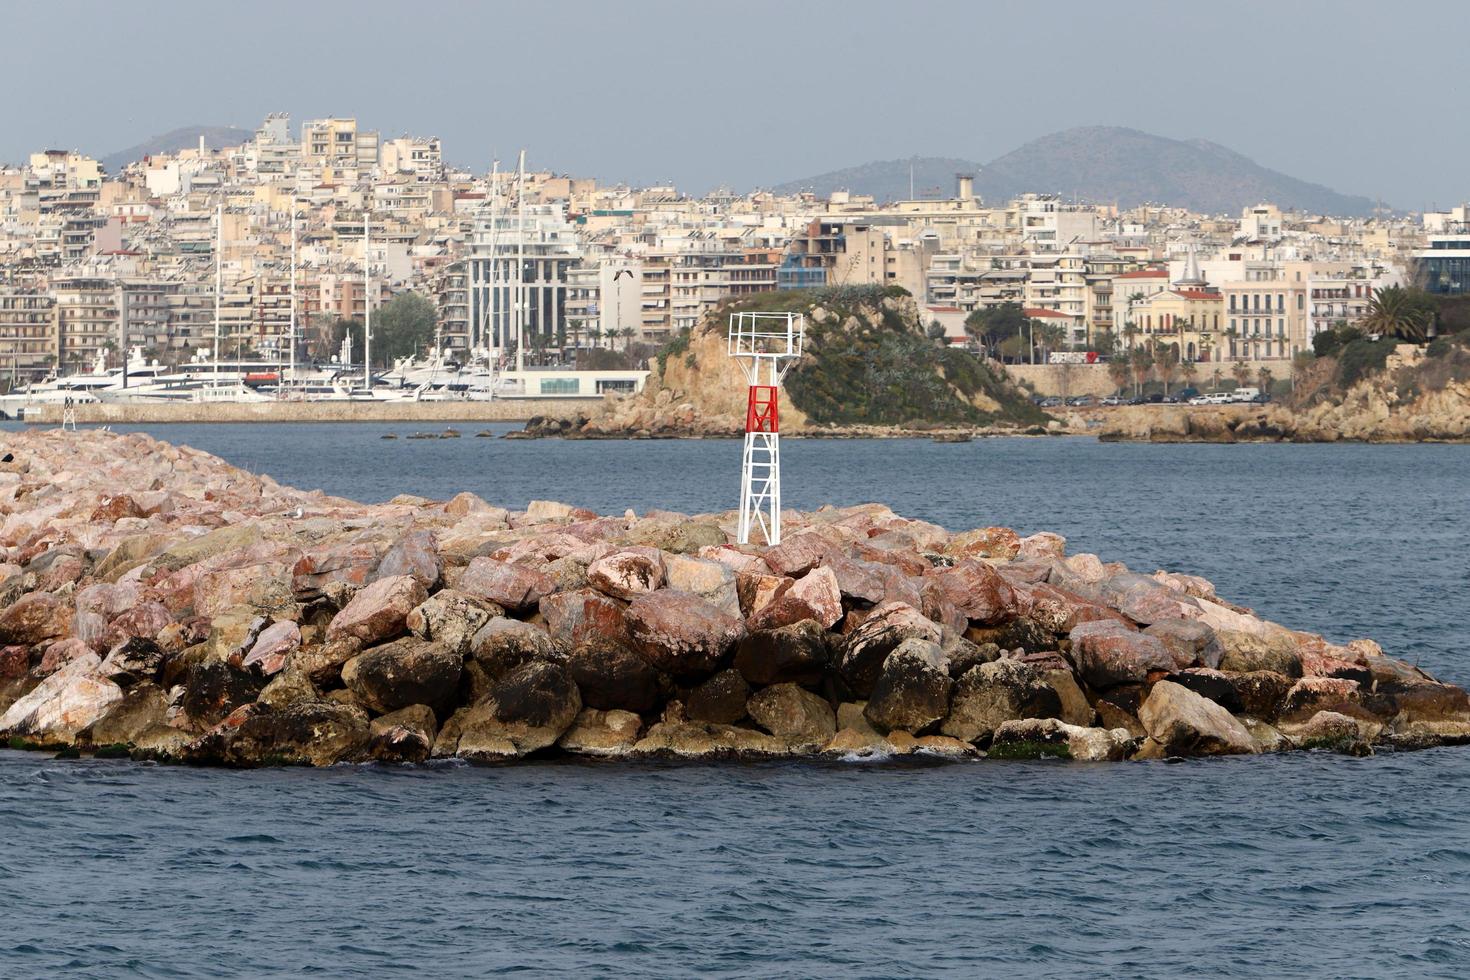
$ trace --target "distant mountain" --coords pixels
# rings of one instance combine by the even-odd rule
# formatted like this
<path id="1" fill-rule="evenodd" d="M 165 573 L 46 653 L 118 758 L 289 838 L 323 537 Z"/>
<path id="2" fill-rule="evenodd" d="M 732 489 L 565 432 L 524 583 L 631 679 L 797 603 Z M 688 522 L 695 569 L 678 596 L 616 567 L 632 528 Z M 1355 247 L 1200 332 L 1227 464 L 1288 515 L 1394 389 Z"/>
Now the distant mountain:
<path id="1" fill-rule="evenodd" d="M 955 158 L 913 157 L 913 158 L 874 162 L 785 183 L 773 188 L 777 193 L 792 194 L 809 191 L 823 198 L 835 190 L 849 190 L 855 193 L 871 195 L 880 202 L 910 198 L 911 178 L 913 195 L 917 197 L 949 197 L 954 194 L 956 173 L 975 175 L 981 170 L 981 165 L 973 161 Z"/>
<path id="2" fill-rule="evenodd" d="M 1067 130 L 1034 140 L 982 166 L 952 159 L 924 158 L 875 163 L 779 185 L 781 191 L 845 189 L 890 201 L 908 196 L 908 167 L 928 176 L 914 184 L 942 188 L 941 197 L 953 194 L 953 172 L 966 169 L 976 174 L 975 191 L 988 201 L 1002 201 L 1026 192 L 1058 193 L 1067 198 L 1130 207 L 1149 202 L 1177 206 L 1205 213 L 1238 213 L 1243 207 L 1264 202 L 1315 213 L 1345 216 L 1371 214 L 1373 203 L 1368 197 L 1352 196 L 1274 171 L 1220 145 L 1202 139 L 1176 140 L 1119 127 L 1086 127 Z"/>
<path id="3" fill-rule="evenodd" d="M 202 136 L 208 149 L 217 149 L 223 147 L 240 145 L 253 137 L 253 132 L 233 127 L 201 126 L 188 126 L 152 137 L 142 143 L 110 154 L 100 160 L 109 174 L 117 174 L 127 165 L 151 155 L 174 152 L 186 148 L 197 147 Z"/>

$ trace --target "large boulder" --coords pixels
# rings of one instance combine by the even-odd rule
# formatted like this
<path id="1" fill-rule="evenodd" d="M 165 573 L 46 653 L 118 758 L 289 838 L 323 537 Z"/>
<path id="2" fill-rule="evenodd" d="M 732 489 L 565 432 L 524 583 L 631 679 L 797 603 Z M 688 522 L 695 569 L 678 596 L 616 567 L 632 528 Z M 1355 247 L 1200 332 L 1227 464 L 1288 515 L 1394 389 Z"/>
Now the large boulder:
<path id="1" fill-rule="evenodd" d="M 601 710 L 623 709 L 636 712 L 650 711 L 660 703 L 666 684 L 664 675 L 618 639 L 592 638 L 579 644 L 570 651 L 565 662 L 580 690 L 585 706 Z"/>
<path id="2" fill-rule="evenodd" d="M 767 549 L 763 557 L 766 563 L 777 575 L 793 577 L 804 575 L 826 559 L 840 554 L 839 550 L 821 534 L 810 531 L 786 536 L 780 544 Z"/>
<path id="3" fill-rule="evenodd" d="M 870 695 L 889 654 L 906 640 L 913 638 L 938 643 L 943 636 L 940 627 L 925 617 L 914 607 L 905 603 L 889 602 L 875 607 L 859 626 L 845 637 L 837 663 L 840 676 L 855 696 L 865 698 Z"/>
<path id="4" fill-rule="evenodd" d="M 1139 709 L 1139 717 L 1152 742 L 1158 745 L 1164 754 L 1188 756 L 1256 753 L 1258 745 L 1244 726 L 1222 706 L 1178 684 L 1168 681 L 1155 683 Z"/>
<path id="5" fill-rule="evenodd" d="M 722 724 L 733 724 L 746 716 L 746 703 L 750 695 L 750 686 L 737 670 L 725 668 L 700 684 L 691 691 L 686 704 L 686 715 L 694 721 Z"/>
<path id="6" fill-rule="evenodd" d="M 442 575 L 442 564 L 438 552 L 437 540 L 432 530 L 423 529 L 411 531 L 399 538 L 384 554 L 376 570 L 376 577 L 381 578 L 409 575 L 416 579 L 427 589 L 433 589 L 439 582 Z"/>
<path id="7" fill-rule="evenodd" d="M 767 687 L 755 693 L 746 704 L 745 710 L 759 726 L 774 736 L 801 744 L 816 745 L 825 744 L 836 732 L 836 716 L 828 702 L 815 694 L 791 683 L 783 683 Z"/>
<path id="8" fill-rule="evenodd" d="M 196 761 L 243 767 L 271 765 L 305 765 L 321 767 L 343 762 L 360 761 L 366 757 L 370 734 L 368 716 L 358 708 L 331 701 L 298 701 L 278 708 L 259 705 L 235 728 L 223 727 L 204 736 L 189 747 L 187 756 Z"/>
<path id="9" fill-rule="evenodd" d="M 805 620 L 812 620 L 824 627 L 834 626 L 843 616 L 842 599 L 836 576 L 830 568 L 820 567 L 810 571 L 779 591 L 772 601 L 750 618 L 751 629 L 774 629 Z"/>
<path id="10" fill-rule="evenodd" d="M 422 704 L 443 711 L 453 703 L 463 667 L 463 656 L 458 650 L 412 638 L 406 638 L 366 650 L 344 664 L 341 674 L 343 682 L 362 704 L 375 714 L 390 713 L 415 704 Z"/>
<path id="11" fill-rule="evenodd" d="M 941 727 L 942 733 L 968 742 L 978 742 L 990 738 L 1004 722 L 1016 719 L 1055 717 L 1061 713 L 1062 705 L 1056 689 L 1046 681 L 1045 673 L 1033 666 L 1012 659 L 999 659 L 972 668 L 959 678 L 953 690 L 949 712 Z"/>
<path id="12" fill-rule="evenodd" d="M 415 704 L 381 716 L 371 721 L 369 752 L 374 759 L 383 762 L 421 763 L 429 757 L 438 732 L 436 716 L 427 705 Z"/>
<path id="13" fill-rule="evenodd" d="M 302 644 L 302 636 L 299 626 L 290 620 L 282 620 L 270 624 L 261 631 L 243 658 L 243 666 L 254 669 L 267 676 L 272 676 L 283 669 L 287 660 Z"/>
<path id="14" fill-rule="evenodd" d="M 745 627 L 741 620 L 696 595 L 668 590 L 661 590 L 635 598 L 626 611 L 626 619 L 634 649 L 654 667 L 677 676 L 700 676 L 713 671 L 745 636 Z"/>
<path id="15" fill-rule="evenodd" d="M 557 746 L 566 752 L 597 757 L 626 756 L 637 742 L 642 722 L 637 714 L 623 710 L 602 710 L 585 707 L 558 741 Z"/>
<path id="16" fill-rule="evenodd" d="M 682 555 L 665 555 L 663 559 L 665 579 L 668 588 L 697 595 L 728 613 L 737 616 L 741 615 L 735 570 L 719 561 Z"/>
<path id="17" fill-rule="evenodd" d="M 78 731 L 92 724 L 125 695 L 117 684 L 100 676 L 101 659 L 89 652 L 72 660 L 42 681 L 32 690 L 12 703 L 0 718 L 0 734 L 48 744 L 70 744 Z"/>
<path id="18" fill-rule="evenodd" d="M 1217 630 L 1217 637 L 1224 651 L 1217 667 L 1227 672 L 1240 673 L 1259 671 L 1270 671 L 1293 678 L 1303 677 L 1303 667 L 1295 638 L 1284 630 L 1267 632 L 1263 634 L 1234 630 Z"/>
<path id="19" fill-rule="evenodd" d="M 663 560 L 657 550 L 648 548 L 611 553 L 594 561 L 587 567 L 587 581 L 590 586 L 607 595 L 626 600 L 658 589 L 663 585 L 665 572 Z"/>
<path id="20" fill-rule="evenodd" d="M 1126 757 L 1135 742 L 1126 729 L 1119 728 L 1111 730 L 1073 725 L 1054 718 L 1011 719 L 1001 724 L 993 735 L 987 755 L 993 759 L 1019 759 L 1062 758 L 1078 761 L 1117 761 Z"/>
<path id="21" fill-rule="evenodd" d="M 903 641 L 886 659 L 865 708 L 865 718 L 879 731 L 900 730 L 918 734 L 935 725 L 949 713 L 951 691 L 954 683 L 949 675 L 948 662 L 937 642 L 913 638 Z"/>
<path id="22" fill-rule="evenodd" d="M 467 652 L 474 637 L 492 618 L 501 614 L 500 607 L 453 589 L 444 589 L 429 597 L 410 612 L 406 620 L 406 626 L 410 633 L 423 640 L 432 641 L 461 653 Z"/>
<path id="23" fill-rule="evenodd" d="M 1145 634 L 1157 637 L 1162 642 L 1177 664 L 1217 669 L 1224 654 L 1224 649 L 1213 628 L 1198 620 L 1174 619 L 1162 619 L 1144 629 Z"/>
<path id="24" fill-rule="evenodd" d="M 1081 677 L 1094 688 L 1105 689 L 1120 684 L 1142 682 L 1154 671 L 1170 671 L 1190 665 L 1188 660 L 1182 663 L 1158 637 L 1137 631 L 1113 620 L 1097 620 L 1078 624 L 1069 634 L 1074 662 Z"/>
<path id="25" fill-rule="evenodd" d="M 422 583 L 412 576 L 405 575 L 379 579 L 359 590 L 350 601 L 331 621 L 327 633 L 329 639 L 352 637 L 368 647 L 401 636 L 407 631 L 407 619 L 412 610 L 427 599 L 427 593 Z"/>
<path id="26" fill-rule="evenodd" d="M 733 665 L 750 684 L 761 686 L 790 682 L 811 686 L 821 682 L 829 663 L 831 653 L 826 631 L 814 620 L 805 620 L 775 629 L 753 631 L 740 642 Z"/>
<path id="27" fill-rule="evenodd" d="M 145 682 L 136 685 L 126 692 L 122 698 L 112 703 L 94 722 L 77 732 L 76 742 L 98 747 L 130 745 L 136 743 L 143 734 L 153 727 L 166 725 L 168 702 L 166 695 L 157 685 Z"/>
<path id="28" fill-rule="evenodd" d="M 991 566 L 980 561 L 966 560 L 951 567 L 938 569 L 932 573 L 932 580 L 937 583 L 942 595 L 972 622 L 981 625 L 996 625 L 1017 613 L 1017 594 L 1004 577 Z"/>
<path id="29" fill-rule="evenodd" d="M 46 592 L 32 592 L 17 599 L 0 612 L 0 644 L 33 645 L 69 635 L 73 617 L 73 606 L 65 600 Z"/>
<path id="30" fill-rule="evenodd" d="M 536 660 L 513 669 L 494 683 L 484 699 L 455 713 L 443 726 L 433 751 L 436 756 L 453 755 L 472 760 L 489 760 L 523 756 L 552 746 L 572 724 L 583 707 L 578 689 L 566 665 Z"/>
<path id="31" fill-rule="evenodd" d="M 117 644 L 103 661 L 98 671 L 99 675 L 125 688 L 140 682 L 158 680 L 168 657 L 161 648 L 150 640 L 138 638 L 129 638 Z"/>
<path id="32" fill-rule="evenodd" d="M 237 708 L 255 701 L 264 686 L 264 681 L 256 674 L 220 661 L 210 660 L 192 664 L 184 675 L 182 684 L 183 690 L 178 706 L 189 726 L 196 729 L 206 729 L 218 724 Z"/>
<path id="33" fill-rule="evenodd" d="M 490 620 L 472 637 L 467 656 L 493 681 L 513 669 L 531 661 L 556 661 L 565 659 L 564 654 L 544 629 L 530 623 L 499 617 Z"/>
<path id="34" fill-rule="evenodd" d="M 624 617 L 624 605 L 592 588 L 582 588 L 546 596 L 539 602 L 539 610 L 554 641 L 560 646 L 567 649 L 592 640 L 611 640 L 628 641 L 628 632 Z"/>
<path id="35" fill-rule="evenodd" d="M 957 534 L 950 538 L 944 549 L 944 554 L 959 560 L 985 558 L 1009 561 L 1018 555 L 1020 548 L 1021 538 L 1014 530 L 1002 527 L 986 527 Z"/>
<path id="36" fill-rule="evenodd" d="M 550 576 L 531 567 L 482 556 L 474 558 L 464 570 L 455 584 L 457 590 L 482 600 L 492 602 L 506 609 L 523 610 L 535 607 L 543 597 L 554 590 L 554 582 Z"/>

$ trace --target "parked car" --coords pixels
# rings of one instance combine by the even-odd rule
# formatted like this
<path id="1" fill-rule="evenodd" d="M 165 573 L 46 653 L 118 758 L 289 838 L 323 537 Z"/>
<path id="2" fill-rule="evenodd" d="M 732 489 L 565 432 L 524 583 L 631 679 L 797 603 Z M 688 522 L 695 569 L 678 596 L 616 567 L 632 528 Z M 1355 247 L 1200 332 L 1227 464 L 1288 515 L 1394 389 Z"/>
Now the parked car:
<path id="1" fill-rule="evenodd" d="M 1089 395 L 1070 396 L 1066 401 L 1067 406 L 1086 407 L 1097 404 L 1097 400 L 1095 396 Z"/>
<path id="2" fill-rule="evenodd" d="M 1261 393 L 1259 388 L 1255 387 L 1238 387 L 1230 394 L 1230 400 L 1234 402 L 1248 403 L 1254 401 Z"/>
<path id="3" fill-rule="evenodd" d="M 1047 396 L 1037 403 L 1039 407 L 1046 408 L 1058 407 L 1062 405 L 1062 398 L 1055 396 Z"/>
<path id="4" fill-rule="evenodd" d="M 1150 404 L 1158 404 L 1164 402 L 1164 396 L 1160 393 L 1153 393 L 1146 396 L 1145 401 Z"/>
<path id="5" fill-rule="evenodd" d="M 1123 406 L 1126 402 L 1124 398 L 1115 395 L 1105 397 L 1100 401 L 1100 405 L 1110 407 Z"/>
<path id="6" fill-rule="evenodd" d="M 1178 397 L 1178 401 L 1185 402 L 1201 394 L 1198 389 L 1192 386 L 1187 386 L 1180 389 L 1175 393 Z"/>
<path id="7" fill-rule="evenodd" d="M 1250 402 L 1257 404 L 1265 404 L 1270 402 L 1271 396 L 1265 392 L 1261 392 L 1252 398 Z"/>

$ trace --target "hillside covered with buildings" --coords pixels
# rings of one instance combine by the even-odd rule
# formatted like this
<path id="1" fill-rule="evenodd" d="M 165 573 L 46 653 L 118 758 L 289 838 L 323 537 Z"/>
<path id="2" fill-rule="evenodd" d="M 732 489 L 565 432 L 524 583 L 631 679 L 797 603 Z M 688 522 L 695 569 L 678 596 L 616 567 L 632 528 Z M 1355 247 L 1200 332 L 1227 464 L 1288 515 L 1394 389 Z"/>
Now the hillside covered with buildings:
<path id="1" fill-rule="evenodd" d="M 722 302 L 780 290 L 863 286 L 900 287 L 914 298 L 920 320 L 943 342 L 972 345 L 964 323 L 977 310 L 1014 304 L 1031 323 L 1048 325 L 1049 351 L 1112 353 L 1119 347 L 1164 345 L 1200 365 L 1242 360 L 1280 366 L 1279 378 L 1322 330 L 1362 317 L 1374 291 L 1412 276 L 1437 293 L 1464 289 L 1470 230 L 1465 209 L 1416 216 L 1333 216 L 1255 204 L 1237 213 L 1206 213 L 1156 206 L 1084 205 L 1029 191 L 994 200 L 976 193 L 972 174 L 960 174 L 951 188 L 885 204 L 851 193 L 716 192 L 696 198 L 671 187 L 602 186 L 596 179 L 502 166 L 476 173 L 450 165 L 438 138 L 382 135 L 350 118 L 293 121 L 275 114 L 238 145 L 218 148 L 200 144 L 109 167 L 73 150 L 43 150 L 0 170 L 0 376 L 13 385 L 118 359 L 131 347 L 168 362 L 210 356 L 218 330 L 221 356 L 287 357 L 291 345 L 293 241 L 297 356 L 327 358 L 359 327 L 367 307 L 413 291 L 433 303 L 438 345 L 452 356 L 484 350 L 549 366 L 576 365 L 592 347 L 652 351 L 697 325 Z"/>

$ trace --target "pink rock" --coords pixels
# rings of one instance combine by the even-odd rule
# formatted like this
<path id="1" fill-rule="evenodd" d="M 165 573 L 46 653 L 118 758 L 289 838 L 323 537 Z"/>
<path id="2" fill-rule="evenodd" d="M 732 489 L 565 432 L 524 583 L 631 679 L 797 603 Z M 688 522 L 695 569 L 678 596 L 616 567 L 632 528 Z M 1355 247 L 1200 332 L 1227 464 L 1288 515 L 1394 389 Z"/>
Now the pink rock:
<path id="1" fill-rule="evenodd" d="M 439 581 L 443 572 L 436 538 L 432 530 L 417 530 L 410 532 L 397 540 L 383 556 L 376 570 L 375 577 L 382 578 L 404 575 L 410 575 L 417 579 L 428 589 L 433 588 Z"/>
<path id="2" fill-rule="evenodd" d="M 763 556 L 766 563 L 776 574 L 794 577 L 803 575 L 825 559 L 837 553 L 837 549 L 826 539 L 816 532 L 809 531 L 785 537 L 781 544 L 768 549 Z"/>
<path id="3" fill-rule="evenodd" d="M 962 533 L 951 538 L 944 549 L 944 553 L 957 558 L 989 558 L 1008 561 L 1016 557 L 1020 549 L 1020 537 L 1013 529 L 1002 527 L 987 527 Z"/>
<path id="4" fill-rule="evenodd" d="M 69 638 L 54 642 L 48 646 L 35 670 L 36 675 L 42 677 L 49 676 L 72 661 L 87 654 L 95 652 L 89 645 L 77 638 Z"/>
<path id="5" fill-rule="evenodd" d="M 1100 620 L 1080 624 L 1071 630 L 1072 655 L 1079 674 L 1093 687 L 1103 689 L 1126 683 L 1143 682 L 1152 671 L 1172 671 L 1189 666 L 1193 658 L 1176 657 L 1158 637 L 1142 633 L 1116 621 Z"/>
<path id="6" fill-rule="evenodd" d="M 29 649 L 24 646 L 14 645 L 0 648 L 0 681 L 7 681 L 17 679 L 25 676 L 29 669 Z"/>
<path id="7" fill-rule="evenodd" d="M 12 704 L 0 719 L 0 733 L 70 743 L 78 731 L 94 722 L 113 704 L 124 697 L 118 684 L 96 676 L 102 660 L 90 650 L 71 661 L 45 679 L 32 691 Z"/>
<path id="8" fill-rule="evenodd" d="M 379 552 L 376 546 L 365 543 L 357 543 L 314 550 L 303 555 L 296 561 L 292 569 L 292 590 L 299 596 L 310 596 L 337 586 L 360 587 L 368 582 L 379 562 Z"/>
<path id="9" fill-rule="evenodd" d="M 1014 616 L 1017 608 L 1016 594 L 1011 585 L 993 567 L 978 561 L 968 560 L 951 567 L 934 570 L 930 577 L 938 586 L 942 595 L 970 620 L 981 625 L 994 625 Z"/>
<path id="10" fill-rule="evenodd" d="M 547 595 L 540 600 L 539 609 L 552 638 L 561 649 L 569 650 L 591 639 L 598 638 L 625 640 L 627 636 L 623 607 L 620 603 L 593 589 L 587 588 Z"/>
<path id="11" fill-rule="evenodd" d="M 665 589 L 639 596 L 628 607 L 626 618 L 634 648 L 651 666 L 681 676 L 696 676 L 711 673 L 744 636 L 746 631 L 742 621 L 697 596 Z"/>
<path id="12" fill-rule="evenodd" d="M 408 614 L 428 597 L 426 590 L 417 579 L 405 575 L 378 580 L 358 591 L 351 600 L 333 619 L 328 628 L 328 639 L 349 637 L 357 639 L 365 646 L 370 646 L 405 634 Z"/>
<path id="13" fill-rule="evenodd" d="M 875 604 L 885 600 L 885 567 L 857 559 L 837 555 L 824 561 L 822 565 L 834 574 L 841 594 L 861 601 Z"/>
<path id="14" fill-rule="evenodd" d="M 1039 532 L 1021 539 L 1018 556 L 1023 558 L 1051 556 L 1058 558 L 1065 558 L 1065 538 L 1052 532 Z"/>
<path id="15" fill-rule="evenodd" d="M 174 621 L 174 617 L 167 608 L 157 602 L 148 601 L 140 603 L 119 615 L 112 620 L 103 636 L 104 645 L 110 648 L 128 637 L 137 637 L 154 640 L 164 628 Z"/>
<path id="16" fill-rule="evenodd" d="M 244 658 L 243 663 L 246 668 L 253 667 L 268 676 L 276 674 L 284 667 L 287 657 L 301 646 L 302 638 L 300 630 L 296 623 L 287 620 L 273 623 L 262 631 Z"/>
<path id="17" fill-rule="evenodd" d="M 664 564 L 656 549 L 640 549 L 619 551 L 596 560 L 587 568 L 587 580 L 591 586 L 608 595 L 623 599 L 631 599 L 638 595 L 654 591 L 663 585 L 665 574 Z"/>
<path id="18" fill-rule="evenodd" d="M 483 557 L 472 559 L 456 585 L 457 590 L 478 598 L 489 600 L 505 608 L 518 610 L 531 608 L 554 589 L 554 580 L 544 573 L 524 565 Z"/>
<path id="19" fill-rule="evenodd" d="M 771 602 L 750 618 L 750 629 L 774 629 L 805 620 L 814 620 L 825 628 L 830 628 L 842 618 L 843 610 L 837 577 L 829 567 L 816 567 L 779 592 Z"/>

